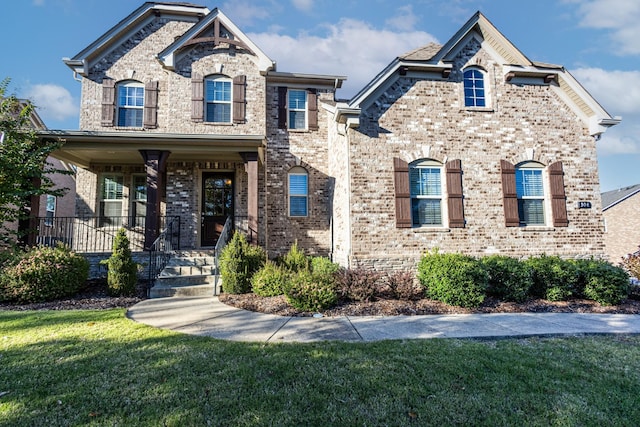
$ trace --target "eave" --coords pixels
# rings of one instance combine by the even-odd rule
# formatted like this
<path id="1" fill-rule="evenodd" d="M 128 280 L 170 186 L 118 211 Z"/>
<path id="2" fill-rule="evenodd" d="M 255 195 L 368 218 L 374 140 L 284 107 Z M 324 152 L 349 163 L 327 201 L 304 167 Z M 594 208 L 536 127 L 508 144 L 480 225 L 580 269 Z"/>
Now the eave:
<path id="1" fill-rule="evenodd" d="M 143 132 L 116 132 L 72 131 L 49 130 L 38 132 L 38 136 L 45 140 L 57 140 L 63 142 L 62 148 L 53 152 L 52 156 L 64 161 L 75 164 L 80 167 L 88 168 L 93 164 L 141 164 L 140 150 L 164 150 L 172 152 L 169 161 L 235 161 L 241 161 L 240 153 L 253 152 L 261 153 L 266 143 L 265 135 L 222 135 L 178 134 Z"/>
<path id="2" fill-rule="evenodd" d="M 283 72 L 270 71 L 266 73 L 266 80 L 268 85 L 280 85 L 284 84 L 290 87 L 314 87 L 318 88 L 323 87 L 335 89 L 341 88 L 343 82 L 348 78 L 345 76 L 310 74 Z"/>

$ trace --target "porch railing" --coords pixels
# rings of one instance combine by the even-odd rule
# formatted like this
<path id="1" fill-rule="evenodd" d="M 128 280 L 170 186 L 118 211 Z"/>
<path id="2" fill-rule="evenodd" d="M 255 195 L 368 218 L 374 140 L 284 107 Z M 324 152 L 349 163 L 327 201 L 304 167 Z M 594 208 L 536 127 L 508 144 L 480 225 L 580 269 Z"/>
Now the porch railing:
<path id="1" fill-rule="evenodd" d="M 151 285 L 168 262 L 173 252 L 180 248 L 180 216 L 167 217 L 166 225 L 149 249 L 149 284 Z"/>
<path id="2" fill-rule="evenodd" d="M 36 217 L 37 222 L 35 243 L 39 245 L 54 246 L 60 242 L 68 246 L 76 252 L 85 253 L 103 253 L 112 251 L 113 241 L 119 229 L 124 228 L 130 241 L 131 251 L 144 251 L 145 217 L 118 217 Z M 175 217 L 160 217 L 160 228 L 165 229 L 167 224 Z"/>
<path id="3" fill-rule="evenodd" d="M 233 222 L 231 217 L 227 217 L 226 221 L 215 246 L 214 253 L 214 262 L 215 270 L 216 274 L 214 280 L 214 295 L 217 295 L 217 292 L 220 273 L 219 270 L 219 258 L 222 251 L 227 244 L 231 236 L 233 229 Z"/>

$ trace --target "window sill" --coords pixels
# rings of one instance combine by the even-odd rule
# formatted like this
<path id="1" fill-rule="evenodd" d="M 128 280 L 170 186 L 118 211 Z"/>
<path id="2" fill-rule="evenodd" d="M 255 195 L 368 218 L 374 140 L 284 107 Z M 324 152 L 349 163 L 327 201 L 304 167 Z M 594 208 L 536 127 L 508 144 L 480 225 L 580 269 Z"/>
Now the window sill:
<path id="1" fill-rule="evenodd" d="M 484 113 L 490 112 L 494 112 L 494 108 L 490 107 L 465 107 L 461 109 L 460 112 L 466 112 L 464 111 L 471 112 L 486 112 Z"/>
<path id="2" fill-rule="evenodd" d="M 450 232 L 450 228 L 442 226 L 412 226 L 412 231 L 420 233 L 428 233 L 432 232 L 441 233 L 446 233 Z"/>
<path id="3" fill-rule="evenodd" d="M 210 122 L 204 121 L 202 122 L 204 125 L 211 126 L 232 126 L 235 124 L 231 122 Z"/>
<path id="4" fill-rule="evenodd" d="M 145 128 L 143 127 L 138 127 L 118 126 L 114 126 L 115 131 L 116 130 L 129 131 L 145 131 Z"/>
<path id="5" fill-rule="evenodd" d="M 288 132 L 293 133 L 309 133 L 312 132 L 308 129 L 287 129 Z"/>
<path id="6" fill-rule="evenodd" d="M 522 225 L 518 227 L 520 231 L 525 232 L 551 232 L 555 230 L 555 228 L 553 227 L 542 225 L 532 225 L 528 226 L 526 225 Z"/>

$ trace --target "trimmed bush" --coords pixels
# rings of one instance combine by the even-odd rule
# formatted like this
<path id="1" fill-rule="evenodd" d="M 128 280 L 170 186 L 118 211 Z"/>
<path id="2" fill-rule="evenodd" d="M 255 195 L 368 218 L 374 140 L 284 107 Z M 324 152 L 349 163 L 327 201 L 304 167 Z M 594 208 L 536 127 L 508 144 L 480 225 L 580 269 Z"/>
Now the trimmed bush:
<path id="1" fill-rule="evenodd" d="M 232 238 L 222 251 L 220 258 L 220 272 L 223 292 L 233 294 L 239 294 L 251 292 L 251 278 L 256 272 L 260 270 L 266 260 L 266 256 L 264 250 L 258 246 L 251 245 L 246 241 L 246 237 L 241 232 L 235 232 Z"/>
<path id="2" fill-rule="evenodd" d="M 485 293 L 487 286 L 487 274 L 478 260 L 472 257 L 456 253 L 450 254 L 442 254 L 437 251 L 433 251 L 423 255 L 418 265 L 418 278 L 425 291 L 426 297 L 452 305 L 463 307 L 476 307 L 482 304 L 485 298 Z"/>
<path id="3" fill-rule="evenodd" d="M 583 292 L 585 297 L 595 301 L 603 305 L 617 305 L 629 296 L 630 288 L 630 284 L 628 275 L 623 268 L 614 266 L 607 262 L 594 260 L 589 263 L 586 275 L 586 281 Z"/>
<path id="4" fill-rule="evenodd" d="M 309 312 L 318 312 L 330 308 L 336 303 L 338 298 L 335 288 L 335 283 L 332 281 L 324 280 L 320 277 L 314 276 L 309 270 L 302 270 L 291 276 L 291 280 L 290 284 L 285 291 L 285 295 L 288 303 L 298 310 Z"/>
<path id="5" fill-rule="evenodd" d="M 630 254 L 623 258 L 622 262 L 622 266 L 626 269 L 631 276 L 635 278 L 640 280 L 640 250 L 639 250 L 633 254 Z"/>
<path id="6" fill-rule="evenodd" d="M 88 278 L 89 264 L 85 258 L 73 252 L 67 247 L 62 245 L 54 248 L 46 247 L 38 247 L 28 252 L 15 264 L 6 268 L 0 282 L 0 293 L 3 299 L 20 303 L 44 302 L 74 295 L 83 288 Z"/>
<path id="7" fill-rule="evenodd" d="M 312 273 L 316 276 L 325 276 L 328 278 L 332 277 L 337 274 L 340 269 L 340 265 L 331 261 L 328 257 L 317 257 L 312 257 L 310 265 Z"/>
<path id="8" fill-rule="evenodd" d="M 308 270 L 310 266 L 308 257 L 304 253 L 301 249 L 300 251 L 296 240 L 292 245 L 289 251 L 285 255 L 282 259 L 282 264 L 289 270 L 293 272 L 297 272 L 303 270 Z"/>
<path id="9" fill-rule="evenodd" d="M 131 296 L 136 294 L 137 274 L 140 266 L 133 259 L 130 247 L 130 243 L 124 228 L 120 228 L 113 242 L 113 250 L 112 254 L 108 259 L 101 262 L 102 264 L 106 264 L 108 268 L 107 277 L 107 290 L 110 296 Z"/>
<path id="10" fill-rule="evenodd" d="M 403 300 L 413 301 L 421 299 L 424 295 L 424 291 L 416 282 L 415 277 L 412 273 L 406 272 L 396 272 L 387 276 L 386 281 L 391 291 L 392 298 Z"/>
<path id="11" fill-rule="evenodd" d="M 264 297 L 269 297 L 281 295 L 284 293 L 285 286 L 287 286 L 289 279 L 289 273 L 282 267 L 277 265 L 271 261 L 267 261 L 263 267 L 259 271 L 255 273 L 251 280 L 252 288 L 253 291 L 256 295 Z"/>
<path id="12" fill-rule="evenodd" d="M 533 284 L 532 270 L 527 264 L 511 257 L 499 255 L 492 255 L 481 259 L 481 264 L 486 271 L 488 276 L 488 284 L 487 293 L 503 300 L 516 302 L 520 303 L 525 301 L 529 296 L 529 292 Z"/>
<path id="13" fill-rule="evenodd" d="M 337 282 L 337 292 L 341 299 L 352 301 L 363 301 L 367 302 L 373 300 L 379 287 L 379 283 L 383 277 L 382 274 L 374 271 L 358 268 L 356 269 L 342 269 L 338 275 Z"/>
<path id="14" fill-rule="evenodd" d="M 564 260 L 557 256 L 549 256 L 543 255 L 538 257 L 534 257 L 524 261 L 532 270 L 533 284 L 530 294 L 535 297 L 544 298 L 551 301 L 564 301 L 580 292 L 576 287 L 578 278 L 576 266 L 572 261 Z"/>

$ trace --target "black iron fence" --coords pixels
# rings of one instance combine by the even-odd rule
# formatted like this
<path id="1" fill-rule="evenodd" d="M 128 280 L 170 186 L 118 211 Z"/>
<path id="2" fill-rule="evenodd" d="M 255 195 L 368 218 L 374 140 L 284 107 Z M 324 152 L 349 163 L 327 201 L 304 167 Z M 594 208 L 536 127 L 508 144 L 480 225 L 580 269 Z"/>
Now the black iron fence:
<path id="1" fill-rule="evenodd" d="M 62 243 L 68 246 L 74 251 L 83 253 L 92 252 L 96 253 L 111 252 L 113 245 L 113 241 L 119 229 L 124 228 L 130 241 L 131 251 L 144 251 L 145 217 L 116 217 L 38 217 L 37 222 L 35 243 L 39 245 L 52 246 Z M 164 216 L 160 218 L 160 229 L 164 230 L 168 224 L 175 221 L 173 216 L 168 217 Z M 179 246 L 179 225 L 177 229 L 178 234 L 177 241 Z"/>
<path id="2" fill-rule="evenodd" d="M 151 284 L 158 276 L 169 260 L 173 251 L 180 249 L 180 216 L 167 217 L 165 224 L 159 236 L 153 243 L 149 249 L 150 256 L 149 265 L 149 283 Z"/>

